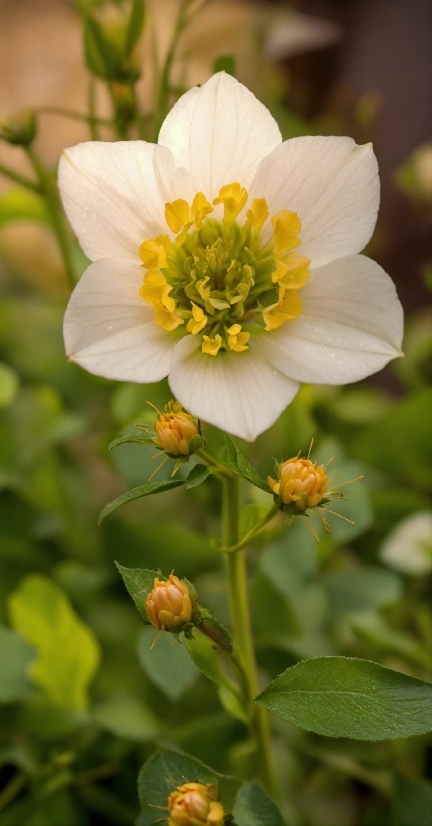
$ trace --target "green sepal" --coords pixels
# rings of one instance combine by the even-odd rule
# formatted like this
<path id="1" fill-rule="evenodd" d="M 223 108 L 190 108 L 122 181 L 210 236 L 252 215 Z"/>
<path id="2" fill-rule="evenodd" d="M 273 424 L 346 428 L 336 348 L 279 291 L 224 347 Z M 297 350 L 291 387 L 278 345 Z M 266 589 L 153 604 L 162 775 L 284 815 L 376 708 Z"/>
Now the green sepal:
<path id="1" fill-rule="evenodd" d="M 225 442 L 223 451 L 222 460 L 229 469 L 235 473 L 248 481 L 255 486 L 269 493 L 272 492 L 267 482 L 258 475 L 253 467 L 240 451 L 229 436 L 225 433 Z"/>
<path id="2" fill-rule="evenodd" d="M 185 480 L 179 479 L 170 479 L 170 480 L 153 483 L 147 483 L 132 489 L 106 505 L 103 509 L 99 517 L 98 524 L 100 525 L 103 520 L 108 515 L 116 509 L 133 500 L 169 490 L 185 484 Z"/>
<path id="3" fill-rule="evenodd" d="M 124 53 L 125 57 L 129 57 L 137 44 L 141 36 L 145 21 L 145 9 L 144 0 L 134 0 L 131 11 L 126 32 L 125 40 Z"/>
<path id="4" fill-rule="evenodd" d="M 118 57 L 113 46 L 106 38 L 102 27 L 96 19 L 90 15 L 86 15 L 83 22 L 84 32 L 84 48 L 86 64 L 91 73 L 97 77 L 107 80 L 117 80 L 119 72 Z"/>
<path id="5" fill-rule="evenodd" d="M 234 649 L 231 635 L 228 629 L 217 620 L 204 608 L 200 608 L 200 620 L 197 624 L 200 631 L 208 637 L 223 651 L 229 654 L 232 654 Z"/>
<path id="6" fill-rule="evenodd" d="M 184 644 L 192 660 L 199 670 L 209 679 L 218 685 L 224 685 L 228 690 L 232 691 L 232 687 L 231 683 L 222 670 L 220 664 L 221 649 L 218 648 L 210 638 L 202 633 L 195 627 L 184 638 Z"/>
<path id="7" fill-rule="evenodd" d="M 128 568 L 123 566 L 117 562 L 114 562 L 123 580 L 125 586 L 129 594 L 133 600 L 139 613 L 144 620 L 146 624 L 150 624 L 145 606 L 148 595 L 153 589 L 155 578 L 163 579 L 160 572 L 147 569 L 133 568 Z"/>
<path id="8" fill-rule="evenodd" d="M 143 437 L 130 433 L 118 437 L 112 441 L 109 445 L 109 450 L 111 450 L 122 444 L 130 444 L 128 443 L 150 445 L 158 449 L 162 449 L 156 442 L 155 438 Z"/>

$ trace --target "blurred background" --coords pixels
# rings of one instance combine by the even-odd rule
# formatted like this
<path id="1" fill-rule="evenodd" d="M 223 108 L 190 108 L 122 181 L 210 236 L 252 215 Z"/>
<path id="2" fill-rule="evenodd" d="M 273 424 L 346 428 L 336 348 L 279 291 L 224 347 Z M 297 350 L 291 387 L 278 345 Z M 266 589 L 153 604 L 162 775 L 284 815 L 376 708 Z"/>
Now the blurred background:
<path id="1" fill-rule="evenodd" d="M 132 504 L 98 528 L 97 515 L 107 501 L 147 479 L 153 467 L 146 447 L 125 445 L 110 453 L 107 446 L 118 431 L 152 419 L 144 402 L 162 405 L 170 398 L 166 382 L 145 387 L 96 379 L 65 360 L 61 323 L 70 288 L 59 241 L 66 247 L 70 271 L 78 277 L 87 264 L 64 220 L 58 218 L 53 181 L 61 149 L 92 137 L 113 141 L 122 135 L 152 139 L 158 78 L 174 35 L 180 0 L 147 0 L 142 35 L 131 52 L 126 74 L 110 79 L 91 54 L 85 21 L 90 15 L 114 43 L 131 3 L 84 0 L 0 0 L 0 395 L 0 826 L 71 826 L 133 823 L 138 811 L 135 775 L 158 741 L 177 745 L 222 771 L 248 777 L 253 771 L 253 757 L 246 727 L 219 704 L 216 688 L 199 675 L 179 646 L 172 650 L 162 639 L 149 657 L 152 632 L 143 628 L 114 568 L 113 561 L 190 577 L 204 604 L 228 622 L 223 569 L 210 540 L 219 531 L 217 483 Z M 393 277 L 407 316 L 404 358 L 367 381 L 343 388 L 305 387 L 275 426 L 244 450 L 263 476 L 271 471 L 271 455 L 287 458 L 315 442 L 314 460 L 325 461 L 335 452 L 336 475 L 348 480 L 364 472 L 365 480 L 351 487 L 344 513 L 355 525 L 333 519 L 331 532 L 317 544 L 303 525 L 270 535 L 268 545 L 250 549 L 253 616 L 263 683 L 302 658 L 334 653 L 365 657 L 430 681 L 432 677 L 432 388 L 432 128 L 431 3 L 426 0 L 316 0 L 295 3 L 217 0 L 201 4 L 176 44 L 166 108 L 189 86 L 203 82 L 220 67 L 232 72 L 270 108 L 286 138 L 306 134 L 347 134 L 360 143 L 373 141 L 381 173 L 382 203 L 376 230 L 367 252 Z M 374 744 L 328 740 L 275 721 L 274 735 L 287 826 L 429 826 L 432 822 L 432 737 Z M 40 173 L 26 150 L 24 130 L 32 128 L 26 109 L 36 113 L 37 132 L 31 145 L 43 171 L 44 198 L 33 186 Z M 83 621 L 88 634 L 81 659 L 64 641 Z M 27 631 L 37 619 L 52 642 L 51 653 Z M 27 670 L 37 653 L 46 657 L 46 671 L 39 680 Z M 221 434 L 207 427 L 208 445 L 218 452 Z M 264 504 L 245 490 L 245 506 Z M 65 610 L 74 630 L 60 629 Z M 36 603 L 26 592 L 39 587 Z M 138 107 L 127 97 L 133 85 Z"/>

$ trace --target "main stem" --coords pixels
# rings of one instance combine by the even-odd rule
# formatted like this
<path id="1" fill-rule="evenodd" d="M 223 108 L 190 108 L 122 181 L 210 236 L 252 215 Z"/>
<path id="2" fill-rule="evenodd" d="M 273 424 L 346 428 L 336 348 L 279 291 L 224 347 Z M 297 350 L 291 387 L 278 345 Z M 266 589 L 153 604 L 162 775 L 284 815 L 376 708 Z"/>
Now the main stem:
<path id="1" fill-rule="evenodd" d="M 245 699 L 249 705 L 251 730 L 256 742 L 258 766 L 261 779 L 268 792 L 274 796 L 278 795 L 272 762 L 270 729 L 266 709 L 251 704 L 259 692 L 256 661 L 255 657 L 248 599 L 245 551 L 243 549 L 227 555 L 230 606 L 235 643 L 238 655 L 245 677 L 248 695 Z M 235 546 L 239 540 L 240 480 L 237 476 L 222 479 L 222 541 L 225 546 Z"/>

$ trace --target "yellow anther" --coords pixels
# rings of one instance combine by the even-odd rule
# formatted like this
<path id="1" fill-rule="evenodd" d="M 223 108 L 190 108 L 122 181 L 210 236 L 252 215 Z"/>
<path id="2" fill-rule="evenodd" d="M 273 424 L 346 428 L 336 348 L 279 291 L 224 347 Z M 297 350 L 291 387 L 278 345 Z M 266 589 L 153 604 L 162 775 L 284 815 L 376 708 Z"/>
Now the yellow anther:
<path id="1" fill-rule="evenodd" d="M 168 226 L 171 229 L 173 233 L 178 234 L 189 221 L 190 223 L 190 208 L 188 203 L 183 199 L 180 198 L 170 203 L 165 203 L 165 219 Z"/>
<path id="2" fill-rule="evenodd" d="M 154 304 L 155 321 L 157 325 L 168 331 L 174 331 L 179 325 L 184 324 L 184 320 L 174 310 L 167 309 L 161 301 L 156 301 Z M 175 307 L 175 303 L 172 298 L 167 300 L 172 301 Z"/>
<path id="3" fill-rule="evenodd" d="M 274 232 L 274 254 L 277 256 L 283 255 L 298 246 L 301 242 L 297 236 L 301 230 L 301 222 L 297 213 L 283 209 L 276 213 L 271 219 Z"/>
<path id="4" fill-rule="evenodd" d="M 158 270 L 151 269 L 145 274 L 143 284 L 139 291 L 139 295 L 148 303 L 152 305 L 157 301 L 160 301 L 165 289 L 168 285 L 165 276 Z"/>
<path id="5" fill-rule="evenodd" d="M 275 270 L 272 275 L 272 281 L 287 289 L 300 289 L 305 285 L 310 275 L 309 271 L 310 259 L 299 253 L 295 252 L 291 252 L 279 259 L 275 258 Z"/>
<path id="6" fill-rule="evenodd" d="M 249 349 L 247 343 L 250 337 L 250 333 L 246 332 L 242 332 L 242 328 L 240 324 L 235 324 L 227 329 L 228 339 L 228 344 L 231 350 L 238 352 L 242 352 Z"/>
<path id="7" fill-rule="evenodd" d="M 265 308 L 262 312 L 266 331 L 270 331 L 276 329 L 286 322 L 295 319 L 301 314 L 302 308 L 302 304 L 298 295 L 294 290 L 290 290 L 285 296 L 285 289 L 280 286 L 279 293 L 279 298 L 278 302 Z"/>
<path id="8" fill-rule="evenodd" d="M 207 322 L 207 317 L 204 313 L 201 307 L 197 306 L 194 302 L 191 302 L 192 306 L 192 317 L 189 321 L 187 325 L 187 331 L 194 335 L 198 334 L 205 326 Z"/>
<path id="9" fill-rule="evenodd" d="M 256 233 L 260 232 L 269 215 L 268 205 L 265 198 L 258 198 L 253 200 L 251 207 L 246 213 L 246 217 L 250 220 Z"/>
<path id="10" fill-rule="evenodd" d="M 191 217 L 196 229 L 200 229 L 203 221 L 206 216 L 213 212 L 213 207 L 202 192 L 198 192 L 193 199 L 191 209 Z"/>
<path id="11" fill-rule="evenodd" d="M 202 351 L 204 353 L 206 353 L 212 356 L 216 356 L 222 344 L 222 339 L 220 335 L 216 333 L 216 337 L 212 338 L 206 335 L 203 336 Z"/>
<path id="12" fill-rule="evenodd" d="M 247 191 L 238 182 L 234 182 L 224 186 L 220 189 L 219 196 L 213 202 L 214 206 L 220 203 L 224 204 L 224 219 L 235 219 L 247 203 L 248 195 Z"/>
<path id="13" fill-rule="evenodd" d="M 144 267 L 147 269 L 157 269 L 167 267 L 167 255 L 171 247 L 171 241 L 167 235 L 160 235 L 154 239 L 150 239 L 142 243 L 139 249 L 139 253 Z"/>

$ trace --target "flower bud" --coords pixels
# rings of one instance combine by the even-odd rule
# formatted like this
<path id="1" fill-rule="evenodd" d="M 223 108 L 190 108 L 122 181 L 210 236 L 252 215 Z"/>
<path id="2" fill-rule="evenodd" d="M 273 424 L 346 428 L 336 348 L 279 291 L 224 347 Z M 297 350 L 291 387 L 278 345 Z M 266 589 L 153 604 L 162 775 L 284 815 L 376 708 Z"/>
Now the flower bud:
<path id="1" fill-rule="evenodd" d="M 316 507 L 321 501 L 327 492 L 328 480 L 324 466 L 316 464 L 309 460 L 295 457 L 288 460 L 279 466 L 278 473 L 280 479 L 277 481 L 268 476 L 268 482 L 275 495 L 280 498 L 284 505 L 294 504 L 299 511 L 303 511 L 309 507 Z"/>
<path id="2" fill-rule="evenodd" d="M 37 129 L 35 116 L 33 112 L 28 110 L 24 110 L 16 115 L 7 122 L 0 123 L 0 138 L 13 145 L 30 146 L 35 138 Z"/>
<path id="3" fill-rule="evenodd" d="M 197 451 L 204 445 L 204 441 L 201 436 L 199 430 L 199 424 L 190 414 L 186 413 L 178 402 L 172 402 L 167 406 L 165 414 L 159 413 L 155 424 L 155 428 L 160 447 L 171 457 L 187 456 Z"/>
<path id="4" fill-rule="evenodd" d="M 153 589 L 148 596 L 146 602 L 146 609 L 149 620 L 155 628 L 178 633 L 182 630 L 183 626 L 192 621 L 193 604 L 192 599 L 195 603 L 195 597 L 191 592 L 188 586 L 177 577 L 171 574 L 166 581 L 161 581 L 155 578 Z"/>
<path id="5" fill-rule="evenodd" d="M 178 787 L 170 795 L 168 799 L 168 807 L 169 813 L 168 826 L 224 826 L 224 817 L 225 813 L 221 803 L 217 801 L 217 788 L 213 785 L 205 785 L 195 782 L 190 782 Z"/>

